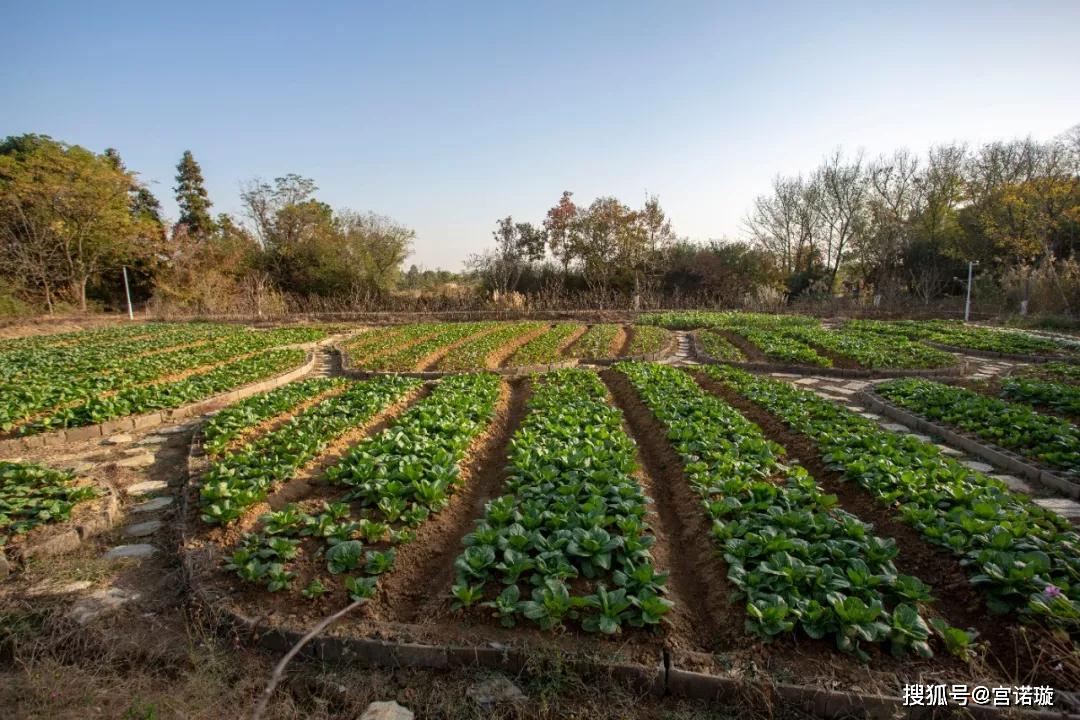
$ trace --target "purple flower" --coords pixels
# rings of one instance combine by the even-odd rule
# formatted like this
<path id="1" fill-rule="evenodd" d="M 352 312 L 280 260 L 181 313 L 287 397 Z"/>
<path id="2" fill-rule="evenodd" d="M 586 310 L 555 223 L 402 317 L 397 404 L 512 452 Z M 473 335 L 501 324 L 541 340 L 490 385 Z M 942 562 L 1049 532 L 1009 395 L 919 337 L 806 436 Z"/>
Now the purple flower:
<path id="1" fill-rule="evenodd" d="M 1058 587 L 1052 584 L 1047 584 L 1043 591 L 1045 596 L 1049 598 L 1055 598 L 1063 596 L 1062 590 Z"/>

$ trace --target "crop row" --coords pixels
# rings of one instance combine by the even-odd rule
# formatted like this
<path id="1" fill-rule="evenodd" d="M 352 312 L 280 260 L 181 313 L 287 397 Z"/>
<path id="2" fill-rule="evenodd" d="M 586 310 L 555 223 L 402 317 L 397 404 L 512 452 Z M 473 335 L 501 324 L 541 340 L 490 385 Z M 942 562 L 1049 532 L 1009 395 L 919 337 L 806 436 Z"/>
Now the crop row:
<path id="1" fill-rule="evenodd" d="M 654 541 L 645 519 L 647 499 L 635 479 L 635 445 L 622 429 L 622 414 L 607 403 L 605 388 L 594 372 L 576 369 L 556 371 L 542 376 L 528 405 L 529 413 L 510 443 L 508 493 L 487 503 L 484 516 L 464 541 L 466 548 L 454 563 L 459 574 L 452 590 L 459 608 L 482 602 L 507 627 L 524 617 L 545 629 L 561 627 L 568 620 L 577 620 L 584 630 L 613 634 L 625 624 L 638 626 L 657 625 L 672 605 L 662 597 L 666 575 L 655 571 L 649 549 Z M 499 584 L 495 590 L 484 590 L 493 580 Z"/>
<path id="2" fill-rule="evenodd" d="M 444 507 L 461 480 L 461 464 L 471 443 L 491 424 L 501 392 L 499 377 L 488 373 L 447 377 L 440 381 L 433 392 L 404 413 L 386 429 L 354 446 L 338 463 L 326 470 L 329 482 L 351 488 L 339 501 L 325 505 L 319 514 L 306 513 L 294 504 L 263 517 L 264 534 L 251 536 L 233 556 L 230 567 L 246 580 L 265 583 L 271 591 L 286 588 L 294 577 L 285 564 L 295 556 L 299 538 L 310 537 L 320 542 L 329 574 L 336 575 L 358 572 L 362 574 L 345 576 L 345 589 L 355 599 L 373 596 L 378 576 L 392 568 L 396 545 L 412 540 L 413 530 Z M 316 577 L 301 592 L 307 597 L 315 597 L 329 590 L 324 582 Z M 354 516 L 352 505 L 360 507 Z"/>
<path id="3" fill-rule="evenodd" d="M 746 358 L 741 351 L 720 334 L 712 330 L 701 330 L 695 335 L 698 344 L 706 355 L 714 359 L 732 361 L 742 361 Z"/>
<path id="4" fill-rule="evenodd" d="M 116 366 L 79 377 L 30 377 L 4 384 L 3 403 L 0 407 L 0 429 L 9 430 L 28 417 L 64 405 L 88 400 L 103 393 L 132 387 L 174 374 L 216 364 L 271 347 L 316 339 L 320 334 L 309 330 L 284 329 L 261 332 L 247 332 L 225 337 L 217 342 L 118 360 Z"/>
<path id="5" fill-rule="evenodd" d="M 466 341 L 455 347 L 437 364 L 436 369 L 442 371 L 454 371 L 483 369 L 489 366 L 488 358 L 507 344 L 525 334 L 539 330 L 544 324 L 537 322 L 524 322 L 501 325 L 485 324 L 481 330 L 482 334 Z"/>
<path id="6" fill-rule="evenodd" d="M 98 494 L 96 489 L 91 485 L 76 486 L 72 472 L 54 470 L 33 464 L 0 461 L 0 550 L 11 537 L 21 535 L 40 525 L 66 520 L 77 503 L 94 497 Z"/>
<path id="7" fill-rule="evenodd" d="M 581 325 L 574 323 L 558 323 L 537 337 L 529 341 L 519 348 L 510 359 L 508 364 L 512 366 L 531 366 L 554 363 L 562 359 L 561 349 L 572 337 L 583 329 Z"/>
<path id="8" fill-rule="evenodd" d="M 207 421 L 203 428 L 203 447 L 209 455 L 219 455 L 235 440 L 264 421 L 289 411 L 312 398 L 344 385 L 346 381 L 340 378 L 311 378 L 287 384 L 269 391 L 248 397 L 220 411 Z"/>
<path id="9" fill-rule="evenodd" d="M 653 326 L 640 326 L 633 329 L 630 343 L 626 350 L 625 354 L 631 356 L 638 356 L 656 353 L 664 349 L 670 341 L 671 337 L 670 333 L 661 328 Z"/>
<path id="10" fill-rule="evenodd" d="M 205 475 L 200 490 L 200 502 L 203 520 L 208 523 L 225 524 L 240 517 L 246 508 L 264 499 L 271 488 L 293 476 L 300 468 L 319 454 L 335 439 L 350 429 L 364 424 L 385 407 L 396 401 L 419 385 L 419 381 L 393 376 L 387 376 L 352 384 L 346 391 L 326 399 L 306 409 L 275 430 L 261 436 L 241 449 L 213 463 Z"/>
<path id="11" fill-rule="evenodd" d="M 585 359 L 606 358 L 614 356 L 620 348 L 613 347 L 622 325 L 607 323 L 599 323 L 591 326 L 568 350 L 568 355 Z"/>
<path id="12" fill-rule="evenodd" d="M 371 357 L 383 354 L 405 345 L 420 341 L 438 333 L 442 327 L 442 323 L 423 323 L 409 325 L 374 328 L 363 332 L 347 341 L 344 346 L 354 365 L 361 366 Z"/>
<path id="13" fill-rule="evenodd" d="M 155 328 L 153 332 L 139 334 L 126 338 L 107 342 L 79 341 L 67 346 L 34 348 L 5 352 L 0 357 L 0 379 L 5 381 L 28 377 L 39 381 L 68 379 L 117 370 L 137 356 L 167 351 L 177 346 L 202 341 L 254 333 L 246 329 L 228 326 L 195 324 L 191 325 L 142 326 Z"/>
<path id="14" fill-rule="evenodd" d="M 1067 353 L 1069 346 L 1065 343 L 1019 331 L 978 327 L 942 320 L 918 321 L 909 320 L 888 322 L 865 320 L 853 320 L 845 323 L 845 327 L 871 332 L 881 335 L 901 336 L 929 341 L 955 347 L 1012 354 L 1050 355 Z"/>
<path id="15" fill-rule="evenodd" d="M 1075 417 L 1080 417 L 1080 386 L 1036 378 L 1024 377 L 1008 377 L 1001 380 L 1001 394 L 1006 398 L 1048 407 Z"/>
<path id="16" fill-rule="evenodd" d="M 470 322 L 468 323 L 452 323 L 438 324 L 436 332 L 420 342 L 380 356 L 364 363 L 364 367 L 379 371 L 413 371 L 426 358 L 446 346 L 495 327 L 495 323 L 485 322 Z"/>
<path id="17" fill-rule="evenodd" d="M 844 328 L 833 330 L 808 325 L 783 331 L 786 336 L 820 347 L 853 360 L 862 367 L 871 369 L 886 368 L 930 368 L 943 367 L 955 364 L 956 360 L 953 355 L 905 338 L 881 335 Z"/>
<path id="18" fill-rule="evenodd" d="M 626 375 L 646 405 L 666 428 L 668 440 L 682 458 L 687 480 L 698 495 L 728 565 L 728 577 L 746 600 L 747 628 L 768 640 L 798 628 L 813 638 L 833 637 L 839 649 L 868 658 L 860 643 L 887 643 L 895 654 L 911 652 L 930 657 L 930 626 L 918 608 L 930 602 L 930 589 L 918 579 L 898 573 L 892 561 L 898 551 L 894 541 L 873 535 L 869 526 L 836 507 L 837 497 L 823 494 L 805 468 L 782 464 L 783 449 L 764 438 L 760 429 L 720 399 L 703 391 L 687 374 L 673 367 L 625 362 L 616 368 Z M 940 627 L 941 632 L 955 635 L 956 631 Z"/>
<path id="19" fill-rule="evenodd" d="M 902 520 L 914 527 L 926 540 L 958 556 L 972 583 L 987 592 L 987 605 L 993 613 L 1017 612 L 1021 617 L 1075 630 L 1080 629 L 1080 539 L 1065 520 L 1007 489 L 1004 483 L 971 470 L 941 453 L 934 445 L 880 429 L 875 424 L 857 414 L 806 391 L 780 381 L 757 377 L 732 368 L 711 365 L 705 371 L 781 419 L 795 431 L 813 440 L 829 466 L 866 490 L 884 506 L 896 508 Z"/>
<path id="20" fill-rule="evenodd" d="M 174 408 L 282 373 L 301 364 L 306 353 L 299 349 L 273 349 L 254 354 L 175 381 L 128 387 L 113 394 L 96 396 L 78 404 L 62 408 L 19 427 L 17 432 L 26 435 L 58 428 L 68 428 L 100 423 L 117 418 L 163 409 Z"/>
<path id="21" fill-rule="evenodd" d="M 1030 406 L 989 397 L 970 390 L 915 378 L 905 378 L 885 382 L 874 387 L 876 392 L 893 403 L 929 419 L 957 427 L 990 442 L 1063 470 L 1080 472 L 1080 432 L 1074 425 L 1060 418 L 1035 412 Z"/>

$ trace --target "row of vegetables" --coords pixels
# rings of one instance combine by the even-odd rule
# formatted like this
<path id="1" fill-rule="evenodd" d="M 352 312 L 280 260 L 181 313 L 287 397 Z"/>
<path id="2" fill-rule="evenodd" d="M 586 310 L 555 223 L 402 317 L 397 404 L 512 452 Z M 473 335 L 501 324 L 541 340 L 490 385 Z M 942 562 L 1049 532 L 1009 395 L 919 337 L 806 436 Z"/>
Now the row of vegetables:
<path id="1" fill-rule="evenodd" d="M 1080 629 L 1080 538 L 1065 519 L 1010 491 L 1002 482 L 975 472 L 940 452 L 934 445 L 878 428 L 874 423 L 813 393 L 776 380 L 754 376 L 736 369 L 712 366 L 704 370 L 784 421 L 795 431 L 812 439 L 830 466 L 872 494 L 882 504 L 893 509 L 927 541 L 955 554 L 967 571 L 971 582 L 984 590 L 989 608 L 996 613 L 1014 612 L 1026 618 L 1074 630 Z"/>
<path id="2" fill-rule="evenodd" d="M 634 441 L 622 430 L 622 414 L 608 403 L 605 387 L 594 372 L 570 368 L 549 373 L 537 381 L 527 417 L 510 443 L 506 494 L 490 501 L 473 531 L 465 539 L 466 550 L 456 559 L 457 579 L 452 589 L 457 607 L 466 608 L 479 603 L 509 628 L 524 617 L 547 631 L 573 621 L 587 631 L 614 634 L 624 626 L 656 626 L 672 605 L 663 595 L 667 575 L 656 570 L 649 549 L 654 541 L 645 518 L 648 501 L 633 475 L 636 468 Z"/>
<path id="3" fill-rule="evenodd" d="M 378 577 L 393 566 L 397 545 L 411 541 L 416 528 L 444 507 L 461 481 L 461 465 L 471 444 L 490 426 L 503 391 L 499 377 L 483 373 L 445 378 L 432 392 L 407 410 L 385 429 L 353 446 L 340 460 L 325 471 L 327 481 L 346 490 L 337 501 L 325 504 L 317 514 L 293 504 L 263 517 L 261 532 L 248 535 L 230 559 L 229 567 L 245 580 L 263 583 L 272 591 L 288 588 L 297 574 L 287 564 L 306 551 L 325 561 L 326 572 L 314 574 L 300 592 L 311 599 L 330 591 L 331 576 L 343 576 L 344 589 L 354 600 L 373 596 Z M 379 378 L 365 383 L 381 383 L 387 378 Z M 301 543 L 304 538 L 312 539 L 305 548 Z"/>
<path id="4" fill-rule="evenodd" d="M 818 319 L 800 315 L 773 315 L 738 312 L 687 311 L 645 314 L 637 321 L 645 325 L 679 329 L 711 328 L 737 333 L 756 346 L 770 359 L 788 364 L 829 367 L 834 363 L 830 355 L 845 358 L 865 368 L 930 369 L 955 365 L 955 358 L 949 353 L 930 344 L 967 349 L 1080 358 L 1080 344 L 1015 331 L 969 326 L 947 321 L 895 321 L 849 320 L 834 328 L 824 328 Z"/>
<path id="5" fill-rule="evenodd" d="M 652 364 L 622 364 L 618 365 L 645 404 L 667 431 L 667 438 L 682 459 L 685 477 L 701 500 L 701 508 L 711 522 L 712 534 L 725 556 L 728 577 L 746 603 L 746 628 L 768 639 L 799 629 L 814 638 L 833 638 L 838 648 L 868 660 L 866 645 L 887 644 L 894 654 L 933 655 L 929 642 L 932 625 L 958 651 L 969 646 L 971 635 L 928 616 L 923 609 L 931 603 L 930 588 L 915 577 L 900 574 L 892 562 L 898 551 L 894 541 L 875 536 L 869 526 L 836 507 L 837 497 L 824 494 L 804 468 L 783 463 L 783 449 L 764 437 L 761 430 L 723 400 L 702 390 L 690 376 L 676 368 Z"/>
<path id="6" fill-rule="evenodd" d="M 1067 473 L 1080 473 L 1080 430 L 1068 420 L 1034 411 L 1028 404 L 1006 401 L 964 388 L 915 378 L 903 378 L 880 383 L 874 388 L 877 393 L 892 403 L 929 419 L 959 428 L 991 443 L 1044 463 L 1048 466 Z M 1002 383 L 1007 394 L 1010 387 L 1018 391 L 1039 381 L 1013 380 Z"/>
<path id="7" fill-rule="evenodd" d="M 44 467 L 31 463 L 0 461 L 0 550 L 13 537 L 20 536 L 41 525 L 66 520 L 77 503 L 99 496 L 99 492 L 93 485 L 77 483 L 73 473 Z"/>
<path id="8" fill-rule="evenodd" d="M 48 411 L 66 408 L 119 391 L 145 386 L 171 376 L 211 367 L 258 351 L 280 346 L 311 342 L 324 336 L 321 330 L 309 328 L 288 328 L 268 331 L 241 330 L 212 340 L 204 337 L 195 347 L 184 345 L 176 349 L 158 348 L 141 355 L 130 348 L 120 347 L 112 362 L 101 364 L 96 371 L 81 374 L 69 368 L 55 376 L 46 371 L 0 384 L 0 430 L 10 430 L 31 419 L 39 421 L 42 429 L 62 426 L 63 411 L 51 416 Z M 170 342 L 160 338 L 160 333 L 151 342 Z"/>
<path id="9" fill-rule="evenodd" d="M 441 371 L 458 371 L 489 368 L 492 364 L 491 358 L 505 346 L 521 337 L 544 329 L 544 324 L 537 322 L 524 322 L 503 325 L 487 324 L 483 326 L 482 334 L 451 349 L 437 365 L 435 369 Z"/>

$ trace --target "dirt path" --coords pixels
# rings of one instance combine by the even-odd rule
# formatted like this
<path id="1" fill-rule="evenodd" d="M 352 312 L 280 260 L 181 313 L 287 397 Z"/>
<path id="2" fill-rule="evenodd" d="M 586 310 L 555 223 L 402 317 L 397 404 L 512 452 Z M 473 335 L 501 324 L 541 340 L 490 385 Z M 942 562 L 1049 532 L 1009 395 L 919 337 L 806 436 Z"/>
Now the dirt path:
<path id="1" fill-rule="evenodd" d="M 453 561 L 463 550 L 462 539 L 475 525 L 474 521 L 482 515 L 486 503 L 500 493 L 506 478 L 508 444 L 524 419 L 531 390 L 529 382 L 523 379 L 504 384 L 504 397 L 487 433 L 474 442 L 463 468 L 464 483 L 454 494 L 449 505 L 421 526 L 412 542 L 400 548 L 393 571 L 384 580 L 376 613 L 396 621 L 421 622 L 425 616 L 434 615 L 445 603 L 456 574 Z"/>

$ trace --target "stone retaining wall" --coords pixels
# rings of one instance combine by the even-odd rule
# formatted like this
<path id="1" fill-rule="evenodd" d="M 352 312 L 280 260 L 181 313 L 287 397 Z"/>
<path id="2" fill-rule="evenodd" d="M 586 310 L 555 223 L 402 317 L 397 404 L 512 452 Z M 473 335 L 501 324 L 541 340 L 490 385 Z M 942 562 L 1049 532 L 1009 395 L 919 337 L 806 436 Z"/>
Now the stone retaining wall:
<path id="1" fill-rule="evenodd" d="M 870 387 L 859 392 L 858 397 L 869 409 L 925 434 L 943 438 L 947 443 L 957 446 L 966 452 L 1010 473 L 1032 480 L 1074 499 L 1080 499 L 1080 483 L 1038 466 L 1031 461 L 1010 451 L 985 442 L 967 433 L 934 422 L 893 404 Z"/>

